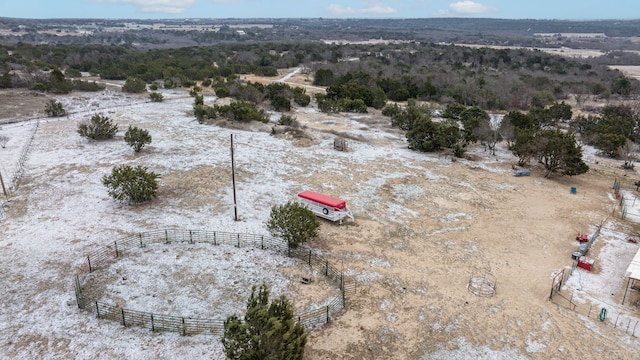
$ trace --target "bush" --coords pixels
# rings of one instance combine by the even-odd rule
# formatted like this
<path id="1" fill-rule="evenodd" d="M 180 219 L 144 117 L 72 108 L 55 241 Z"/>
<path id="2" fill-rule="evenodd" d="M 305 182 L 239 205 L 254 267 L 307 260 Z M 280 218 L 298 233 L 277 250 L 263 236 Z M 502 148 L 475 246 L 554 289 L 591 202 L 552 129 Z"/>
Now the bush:
<path id="1" fill-rule="evenodd" d="M 271 104 L 276 111 L 290 111 L 291 109 L 291 105 L 290 100 L 285 97 L 285 96 L 280 95 L 276 95 L 271 99 Z"/>
<path id="2" fill-rule="evenodd" d="M 222 86 L 219 86 L 215 88 L 216 97 L 220 98 L 230 97 L 230 93 L 228 89 L 227 88 Z"/>
<path id="3" fill-rule="evenodd" d="M 309 95 L 305 94 L 294 94 L 294 99 L 295 103 L 302 107 L 304 107 L 308 106 L 311 101 L 311 97 Z"/>
<path id="4" fill-rule="evenodd" d="M 90 82 L 86 81 L 78 80 L 73 80 L 72 83 L 73 90 L 82 91 L 92 91 L 92 92 L 104 90 L 106 87 L 105 85 L 96 83 L 95 81 Z"/>
<path id="5" fill-rule="evenodd" d="M 198 86 L 196 86 L 191 89 L 190 88 L 189 95 L 192 97 L 194 97 L 198 95 L 202 92 L 202 88 Z"/>
<path id="6" fill-rule="evenodd" d="M 147 168 L 139 165 L 135 167 L 127 165 L 120 165 L 113 168 L 111 174 L 102 178 L 102 182 L 108 190 L 108 194 L 116 200 L 129 203 L 140 203 L 148 201 L 155 197 L 158 187 L 157 179 L 161 176 L 160 175 L 147 170 Z"/>
<path id="7" fill-rule="evenodd" d="M 149 94 L 152 102 L 162 102 L 163 100 L 163 95 L 160 93 L 156 92 L 152 92 Z"/>
<path id="8" fill-rule="evenodd" d="M 72 68 L 67 68 L 64 73 L 66 77 L 69 77 L 78 78 L 82 76 L 80 70 Z"/>
<path id="9" fill-rule="evenodd" d="M 127 144 L 134 149 L 135 152 L 140 152 L 145 145 L 151 143 L 152 138 L 147 130 L 129 126 L 129 127 L 125 134 L 124 139 Z"/>
<path id="10" fill-rule="evenodd" d="M 300 125 L 295 116 L 284 114 L 282 114 L 278 122 L 279 125 L 289 126 L 294 128 L 298 128 L 301 126 Z"/>
<path id="11" fill-rule="evenodd" d="M 118 130 L 118 125 L 113 123 L 109 118 L 104 116 L 101 114 L 96 114 L 88 121 L 81 122 L 78 126 L 77 132 L 83 137 L 87 137 L 94 140 L 100 140 L 109 139 L 114 137 Z"/>
<path id="12" fill-rule="evenodd" d="M 233 314 L 224 321 L 224 332 L 221 340 L 224 347 L 227 358 L 236 360 L 247 359 L 276 359 L 299 360 L 303 359 L 306 342 L 306 335 L 301 324 L 296 322 L 293 307 L 284 295 L 269 303 L 269 290 L 263 283 L 256 294 L 256 286 L 253 286 L 251 294 L 247 302 L 247 310 L 243 321 Z"/>
<path id="13" fill-rule="evenodd" d="M 44 112 L 50 117 L 60 117 L 66 115 L 66 111 L 63 107 L 62 103 L 59 102 L 55 100 L 51 99 L 46 103 Z"/>
<path id="14" fill-rule="evenodd" d="M 320 222 L 312 211 L 295 201 L 290 201 L 283 205 L 276 205 L 272 207 L 269 220 L 265 224 L 268 230 L 272 236 L 281 238 L 287 241 L 290 247 L 294 248 L 303 243 L 318 236 Z"/>
<path id="15" fill-rule="evenodd" d="M 145 91 L 146 91 L 146 83 L 142 80 L 138 78 L 127 78 L 126 82 L 125 83 L 122 88 L 123 93 L 124 92 L 131 93 L 141 93 Z"/>

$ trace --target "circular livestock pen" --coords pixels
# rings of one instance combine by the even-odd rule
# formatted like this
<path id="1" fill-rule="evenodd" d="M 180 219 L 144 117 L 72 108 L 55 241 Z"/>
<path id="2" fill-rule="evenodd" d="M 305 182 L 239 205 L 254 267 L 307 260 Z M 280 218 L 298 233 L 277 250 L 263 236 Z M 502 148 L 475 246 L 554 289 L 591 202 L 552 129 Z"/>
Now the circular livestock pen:
<path id="1" fill-rule="evenodd" d="M 481 274 L 483 275 L 474 274 L 471 276 L 468 284 L 468 288 L 470 292 L 477 296 L 484 297 L 493 297 L 496 293 L 496 278 L 492 275 L 487 273 Z"/>
<path id="2" fill-rule="evenodd" d="M 213 246 L 224 245 L 240 248 L 250 248 L 268 251 L 276 255 L 298 259 L 323 276 L 327 282 L 339 289 L 339 295 L 327 299 L 322 307 L 296 315 L 296 319 L 306 328 L 312 328 L 329 322 L 334 315 L 345 308 L 348 295 L 355 293 L 355 283 L 345 283 L 343 273 L 325 259 L 309 249 L 297 248 L 290 248 L 285 240 L 260 235 L 231 233 L 212 231 L 168 229 L 135 234 L 118 240 L 89 254 L 74 279 L 74 285 L 76 301 L 79 308 L 95 314 L 96 318 L 107 319 L 119 322 L 125 327 L 132 326 L 144 327 L 154 332 L 166 331 L 177 332 L 183 335 L 202 334 L 222 335 L 224 329 L 223 324 L 228 314 L 214 314 L 210 317 L 190 317 L 133 310 L 107 303 L 91 296 L 85 289 L 92 273 L 106 269 L 124 256 L 152 244 L 191 243 L 207 243 Z"/>

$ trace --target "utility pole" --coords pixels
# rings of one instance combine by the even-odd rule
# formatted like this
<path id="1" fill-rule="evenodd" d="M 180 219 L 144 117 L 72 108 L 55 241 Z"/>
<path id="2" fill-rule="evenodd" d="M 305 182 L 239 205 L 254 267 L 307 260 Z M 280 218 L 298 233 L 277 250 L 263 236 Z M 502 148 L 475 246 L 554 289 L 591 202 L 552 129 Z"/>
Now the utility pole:
<path id="1" fill-rule="evenodd" d="M 237 205 L 236 191 L 235 178 L 235 169 L 234 150 L 233 135 L 232 133 L 230 138 L 231 140 L 231 154 L 232 176 L 233 189 L 234 209 L 234 220 L 238 222 Z"/>

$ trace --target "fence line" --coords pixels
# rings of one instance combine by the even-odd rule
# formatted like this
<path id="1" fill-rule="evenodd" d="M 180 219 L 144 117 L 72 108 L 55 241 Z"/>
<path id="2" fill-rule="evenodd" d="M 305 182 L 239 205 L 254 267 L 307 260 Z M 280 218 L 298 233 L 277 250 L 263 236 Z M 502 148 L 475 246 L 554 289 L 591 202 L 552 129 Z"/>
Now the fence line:
<path id="1" fill-rule="evenodd" d="M 41 121 L 37 119 L 33 130 L 28 140 L 23 147 L 14 172 L 9 179 L 3 177 L 4 187 L 7 193 L 7 196 L 2 196 L 0 199 L 0 217 L 4 217 L 4 208 L 7 204 L 8 200 L 8 195 L 13 192 L 17 190 L 19 182 L 24 174 L 24 167 L 25 163 L 28 158 L 34 138 L 38 129 Z"/>
<path id="2" fill-rule="evenodd" d="M 604 324 L 611 326 L 637 338 L 636 332 L 640 333 L 640 328 L 638 327 L 640 320 L 631 316 L 618 314 L 611 314 L 608 308 L 595 306 L 592 304 L 579 304 L 573 301 L 573 293 L 566 297 L 562 292 L 562 287 L 573 273 L 577 266 L 579 259 L 574 256 L 573 262 L 569 271 L 563 270 L 553 277 L 551 290 L 549 300 L 553 303 L 572 311 L 577 314 L 582 315 L 590 319 L 595 318 Z M 619 193 L 625 187 L 629 188 L 631 186 L 619 179 L 615 179 L 613 186 L 613 190 L 621 210 L 621 216 L 623 219 L 628 215 L 626 203 L 624 195 Z M 586 254 L 600 234 L 602 226 L 601 224 L 597 226 L 595 233 L 590 236 L 588 243 L 582 245 L 578 252 L 582 255 Z M 634 184 L 636 191 L 640 186 L 640 181 L 637 186 Z"/>
<path id="3" fill-rule="evenodd" d="M 567 297 L 559 292 L 550 300 L 555 304 L 572 311 L 577 314 L 582 315 L 590 319 L 597 319 L 604 324 L 620 330 L 634 337 L 639 337 L 635 334 L 640 332 L 639 319 L 626 315 L 616 314 L 612 314 L 608 308 L 595 306 L 591 304 L 578 304 L 573 301 L 573 296 Z"/>
<path id="4" fill-rule="evenodd" d="M 640 214 L 629 212 L 629 210 L 634 208 L 637 198 L 636 194 L 640 191 L 640 181 L 635 181 L 632 179 L 619 179 L 614 179 L 613 190 L 614 194 L 619 203 L 616 205 L 620 207 L 620 215 L 622 219 L 626 219 L 628 217 L 633 217 L 635 222 L 640 222 Z M 631 193 L 628 198 L 620 191 L 624 191 Z"/>
<path id="5" fill-rule="evenodd" d="M 184 335 L 203 334 L 222 335 L 224 319 L 193 318 L 151 313 L 131 310 L 103 303 L 87 296 L 83 292 L 83 283 L 89 273 L 109 266 L 133 248 L 143 248 L 152 243 L 209 243 L 213 245 L 230 245 L 238 247 L 253 247 L 271 251 L 285 256 L 294 257 L 306 262 L 310 267 L 320 269 L 323 275 L 340 288 L 341 294 L 331 299 L 326 306 L 295 315 L 298 322 L 308 329 L 327 323 L 339 312 L 346 308 L 348 296 L 356 295 L 356 281 L 345 282 L 343 273 L 328 261 L 309 249 L 297 248 L 293 249 L 283 240 L 261 235 L 195 230 L 166 229 L 140 233 L 116 240 L 111 244 L 88 254 L 78 273 L 74 279 L 74 289 L 78 308 L 95 313 L 97 318 L 116 321 L 125 326 L 136 326 L 146 328 L 154 332 L 171 331 Z"/>

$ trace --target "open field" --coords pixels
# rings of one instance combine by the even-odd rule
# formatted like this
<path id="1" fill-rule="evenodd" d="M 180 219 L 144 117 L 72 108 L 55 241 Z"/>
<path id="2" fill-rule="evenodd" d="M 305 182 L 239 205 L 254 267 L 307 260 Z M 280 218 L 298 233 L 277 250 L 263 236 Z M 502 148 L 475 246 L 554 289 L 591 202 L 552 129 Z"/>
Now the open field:
<path id="1" fill-rule="evenodd" d="M 5 179 L 13 179 L 20 152 L 35 133 L 20 181 L 7 184 L 11 191 L 2 213 L 0 247 L 0 285 L 4 290 L 0 316 L 0 358 L 148 359 L 221 358 L 219 341 L 209 336 L 182 337 L 176 334 L 158 334 L 97 319 L 75 307 L 71 277 L 89 251 L 130 233 L 166 228 L 197 229 L 266 234 L 264 224 L 271 206 L 294 198 L 297 192 L 309 189 L 346 199 L 357 220 L 340 226 L 323 221 L 320 237 L 309 244 L 359 283 L 348 309 L 326 326 L 309 334 L 306 359 L 636 359 L 639 339 L 596 319 L 580 316 L 548 300 L 552 274 L 571 265 L 577 231 L 590 232 L 601 222 L 606 229 L 589 254 L 597 261 L 591 274 L 577 268 L 562 293 L 575 295 L 575 301 L 608 307 L 610 313 L 637 319 L 638 291 L 630 291 L 630 300 L 621 305 L 626 280 L 623 273 L 638 247 L 624 240 L 639 230 L 636 224 L 620 220 L 611 188 L 614 178 L 635 178 L 635 172 L 624 172 L 616 162 L 599 158 L 589 149 L 584 150 L 592 171 L 582 176 L 545 179 L 535 166 L 530 177 L 513 177 L 512 166 L 517 160 L 502 146 L 495 157 L 474 146 L 466 159 L 408 151 L 403 133 L 390 127 L 389 120 L 375 111 L 368 114 L 322 114 L 312 107 L 295 112 L 307 135 L 299 138 L 292 133 L 271 136 L 271 124 L 242 125 L 232 128 L 198 124 L 190 112 L 193 101 L 184 90 L 165 90 L 163 103 L 151 103 L 145 98 L 112 91 L 59 97 L 71 115 L 58 119 L 37 118 L 26 106 L 36 106 L 42 100 L 17 92 L 2 94 L 3 110 L 20 99 L 25 102 L 4 118 L 34 120 L 1 126 L 0 133 L 11 138 L 5 149 L 0 149 L 0 170 Z M 100 180 L 115 164 L 142 164 L 162 175 L 158 197 L 150 204 L 132 207 L 110 200 Z M 100 111 L 117 122 L 121 130 L 115 140 L 97 143 L 80 138 L 75 131 L 77 123 Z M 137 155 L 121 139 L 128 124 L 148 129 L 154 141 Z M 493 297 L 477 297 L 466 288 L 472 275 L 494 275 L 498 290 Z M 229 141 L 232 132 L 236 141 L 236 176 L 240 221 L 233 220 Z M 347 138 L 349 152 L 338 152 L 331 147 L 336 136 Z M 286 81 L 306 83 L 305 77 L 299 73 Z M 163 284 L 177 275 L 163 273 Z M 250 253 L 241 261 L 258 260 Z M 189 257 L 188 246 L 178 257 Z M 217 276 L 213 269 L 201 278 Z"/>

